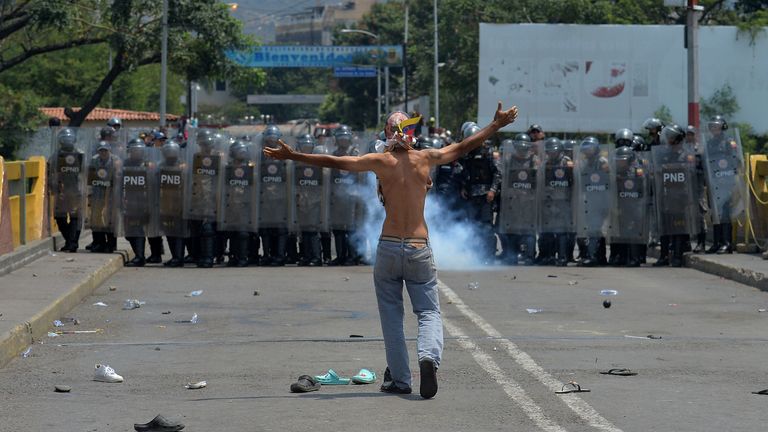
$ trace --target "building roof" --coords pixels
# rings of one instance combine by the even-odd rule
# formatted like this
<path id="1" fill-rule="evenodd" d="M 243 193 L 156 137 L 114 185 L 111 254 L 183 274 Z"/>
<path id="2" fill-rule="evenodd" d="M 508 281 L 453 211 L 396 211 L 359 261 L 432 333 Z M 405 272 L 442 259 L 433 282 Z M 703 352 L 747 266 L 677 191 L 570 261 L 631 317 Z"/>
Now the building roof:
<path id="1" fill-rule="evenodd" d="M 161 116 L 156 112 L 149 112 L 102 108 L 97 107 L 87 115 L 86 121 L 106 121 L 113 117 L 117 117 L 124 121 L 150 121 L 159 122 Z M 66 120 L 65 107 L 42 107 L 38 110 L 48 117 L 58 117 L 59 119 Z M 166 114 L 166 121 L 177 121 L 179 116 L 172 114 Z M 76 112 L 81 108 L 73 106 L 72 110 Z"/>

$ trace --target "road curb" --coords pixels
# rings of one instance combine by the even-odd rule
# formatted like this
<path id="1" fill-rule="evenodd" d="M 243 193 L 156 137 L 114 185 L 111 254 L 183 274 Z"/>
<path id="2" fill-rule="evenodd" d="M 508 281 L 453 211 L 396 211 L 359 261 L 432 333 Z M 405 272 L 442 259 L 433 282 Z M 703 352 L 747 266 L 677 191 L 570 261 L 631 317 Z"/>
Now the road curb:
<path id="1" fill-rule="evenodd" d="M 0 256 L 0 276 L 5 275 L 22 267 L 40 258 L 50 252 L 55 250 L 57 244 L 63 243 L 63 238 L 60 233 L 56 233 L 54 236 L 35 241 L 27 245 L 20 246 L 11 252 Z"/>
<path id="2" fill-rule="evenodd" d="M 742 267 L 737 267 L 723 264 L 708 260 L 704 257 L 691 254 L 686 254 L 685 259 L 685 266 L 700 271 L 718 276 L 768 292 L 768 275 Z"/>
<path id="3" fill-rule="evenodd" d="M 90 295 L 107 279 L 122 268 L 129 254 L 124 251 L 112 255 L 104 265 L 88 274 L 65 293 L 44 307 L 27 321 L 19 324 L 4 334 L 0 334 L 0 369 L 22 353 L 25 349 L 36 341 L 46 336 L 52 321 L 59 318 L 67 313 L 80 303 L 85 298 Z"/>

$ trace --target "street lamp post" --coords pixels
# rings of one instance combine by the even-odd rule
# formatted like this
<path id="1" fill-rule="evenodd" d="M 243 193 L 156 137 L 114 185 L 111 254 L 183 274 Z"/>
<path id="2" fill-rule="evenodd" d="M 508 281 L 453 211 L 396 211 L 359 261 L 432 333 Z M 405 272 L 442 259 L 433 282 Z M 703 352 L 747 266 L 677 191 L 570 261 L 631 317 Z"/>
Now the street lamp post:
<path id="1" fill-rule="evenodd" d="M 379 64 L 375 65 L 377 69 L 377 120 L 376 122 L 377 126 L 380 124 L 382 115 L 381 110 L 381 68 Z M 365 30 L 355 29 L 341 29 L 340 32 L 343 33 L 358 33 L 366 35 L 375 39 L 379 47 L 379 56 L 381 56 L 381 46 L 379 42 L 379 35 L 373 33 Z M 388 92 L 388 67 L 386 68 L 387 75 L 386 79 L 387 83 L 387 94 Z M 381 59 L 379 58 L 379 63 Z"/>
<path id="2" fill-rule="evenodd" d="M 168 0 L 163 0 L 162 7 L 162 29 L 161 52 L 161 61 L 160 104 L 160 126 L 162 127 L 166 125 L 166 111 L 167 89 L 167 80 L 168 32 Z"/>
<path id="3" fill-rule="evenodd" d="M 434 85 L 435 99 L 434 103 L 435 123 L 435 128 L 439 128 L 440 124 L 439 109 L 439 77 L 438 54 L 438 19 L 437 0 L 433 0 L 434 29 Z"/>

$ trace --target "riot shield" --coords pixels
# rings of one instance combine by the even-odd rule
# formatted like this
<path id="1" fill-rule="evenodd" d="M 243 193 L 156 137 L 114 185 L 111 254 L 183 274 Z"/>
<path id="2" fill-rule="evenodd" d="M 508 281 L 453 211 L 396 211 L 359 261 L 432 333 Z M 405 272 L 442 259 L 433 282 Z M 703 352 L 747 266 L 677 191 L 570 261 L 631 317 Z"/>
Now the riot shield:
<path id="1" fill-rule="evenodd" d="M 659 236 L 694 234 L 698 233 L 698 204 L 695 193 L 696 188 L 695 155 L 693 148 L 686 144 L 673 145 L 663 144 L 652 147 L 652 156 L 654 171 L 654 196 L 656 205 L 658 232 Z"/>
<path id="2" fill-rule="evenodd" d="M 293 217 L 292 213 L 293 205 L 292 187 L 293 161 L 276 160 L 262 156 L 259 169 L 258 185 L 259 191 L 258 210 L 258 220 L 259 228 L 289 228 Z M 263 151 L 264 139 L 259 144 L 259 152 Z M 293 144 L 289 138 L 284 138 L 289 144 Z"/>
<path id="3" fill-rule="evenodd" d="M 659 236 L 658 231 L 658 224 L 654 190 L 655 189 L 654 178 L 653 158 L 650 150 L 646 151 L 637 151 L 636 153 L 639 158 L 639 162 L 647 179 L 646 184 L 647 189 L 646 212 L 645 211 L 646 221 L 645 225 L 648 236 L 647 240 L 658 240 Z"/>
<path id="4" fill-rule="evenodd" d="M 189 221 L 217 222 L 220 205 L 221 191 L 221 185 L 224 177 L 223 168 L 226 160 L 224 146 L 226 138 L 219 136 L 218 132 L 204 129 L 196 129 L 196 134 L 189 137 L 187 142 L 186 153 L 187 166 L 190 171 L 184 205 L 185 209 L 185 218 Z"/>
<path id="5" fill-rule="evenodd" d="M 578 144 L 574 150 L 575 162 L 575 198 L 574 202 L 575 224 L 577 236 L 585 238 L 605 237 L 610 229 L 610 212 L 612 201 L 612 190 L 610 178 L 611 174 L 607 145 L 588 145 Z"/>
<path id="6" fill-rule="evenodd" d="M 157 195 L 157 188 L 155 168 L 156 154 L 155 149 L 150 148 L 129 142 L 126 149 L 126 153 L 121 157 L 122 163 L 122 176 L 120 184 L 121 190 L 120 195 L 122 227 L 121 234 L 126 237 L 154 237 L 158 235 L 156 221 L 152 218 L 153 208 L 156 204 L 152 201 Z"/>
<path id="7" fill-rule="evenodd" d="M 738 129 L 719 130 L 718 127 L 711 130 L 702 130 L 699 135 L 702 139 L 702 162 L 706 177 L 709 195 L 709 206 L 711 219 L 713 224 L 729 223 L 737 219 L 744 211 L 745 182 L 744 177 L 744 162 Z"/>
<path id="8" fill-rule="evenodd" d="M 158 228 L 158 234 L 169 237 L 189 237 L 188 226 L 184 217 L 184 205 L 179 204 L 187 201 L 186 195 L 189 179 L 189 173 L 186 155 L 187 149 L 173 147 L 169 148 L 162 148 L 158 154 L 156 181 L 158 195 L 157 204 L 152 208 L 157 212 L 156 217 Z"/>
<path id="9" fill-rule="evenodd" d="M 615 151 L 610 154 L 611 172 L 612 200 L 610 216 L 609 242 L 644 245 L 648 242 L 648 225 L 647 220 L 652 216 L 647 212 L 649 199 L 648 193 L 650 181 L 647 173 L 637 152 L 628 157 L 618 156 Z"/>
<path id="10" fill-rule="evenodd" d="M 295 198 L 294 203 L 292 231 L 297 232 L 329 232 L 329 202 L 330 180 L 330 170 L 302 163 L 294 163 L 293 167 L 294 173 L 292 177 Z"/>
<path id="11" fill-rule="evenodd" d="M 238 139 L 230 146 L 228 162 L 224 170 L 223 192 L 221 202 L 222 206 L 219 215 L 219 230 L 223 231 L 244 232 L 257 232 L 258 228 L 257 220 L 258 216 L 257 211 L 257 182 L 259 164 L 261 160 L 260 155 L 252 144 Z"/>
<path id="12" fill-rule="evenodd" d="M 501 234 L 535 235 L 538 221 L 537 190 L 538 184 L 537 180 L 540 161 L 540 156 L 531 143 L 523 142 L 507 142 L 502 149 L 502 177 L 501 202 L 498 217 L 498 229 Z"/>
<path id="13" fill-rule="evenodd" d="M 113 233 L 117 231 L 119 224 L 119 198 L 121 174 L 121 161 L 113 146 L 105 141 L 93 140 L 87 153 L 89 158 L 87 162 L 86 171 L 87 210 L 85 216 L 85 226 L 95 232 L 104 232 Z"/>
<path id="14" fill-rule="evenodd" d="M 566 157 L 557 159 L 551 158 L 545 151 L 542 155 L 542 163 L 538 173 L 539 233 L 565 233 L 574 231 L 572 197 L 574 186 L 574 174 L 573 161 Z"/>
<path id="15" fill-rule="evenodd" d="M 53 197 L 53 212 L 55 217 L 77 219 L 78 224 L 82 224 L 84 215 L 86 194 L 85 185 L 86 178 L 85 169 L 85 163 L 93 130 L 89 128 L 73 128 L 64 127 L 56 129 L 52 135 L 52 144 L 49 181 L 49 190 Z M 75 229 L 80 230 L 79 226 Z"/>
<path id="16" fill-rule="evenodd" d="M 359 173 L 336 169 L 330 169 L 330 199 L 329 212 L 330 228 L 336 230 L 353 230 L 359 218 L 357 214 L 359 208 L 357 195 L 359 191 L 358 184 L 361 179 Z M 331 146 L 328 151 L 335 156 L 352 156 L 359 155 L 360 149 L 354 146 L 346 147 Z"/>

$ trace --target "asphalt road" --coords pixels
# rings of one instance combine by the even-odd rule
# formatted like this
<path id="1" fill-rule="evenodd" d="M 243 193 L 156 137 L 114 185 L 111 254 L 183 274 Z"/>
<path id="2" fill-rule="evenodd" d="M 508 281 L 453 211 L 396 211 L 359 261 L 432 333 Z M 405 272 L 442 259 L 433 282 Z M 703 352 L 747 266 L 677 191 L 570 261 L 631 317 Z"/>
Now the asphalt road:
<path id="1" fill-rule="evenodd" d="M 33 346 L 29 358 L 19 358 L 0 371 L 0 431 L 131 431 L 133 423 L 148 421 L 158 413 L 184 421 L 189 431 L 414 431 L 507 431 L 756 431 L 765 429 L 767 398 L 750 392 L 767 388 L 768 314 L 756 311 L 768 306 L 768 293 L 688 269 L 608 269 L 499 267 L 484 271 L 440 272 L 442 307 L 446 330 L 445 356 L 439 372 L 440 390 L 435 400 L 420 400 L 416 375 L 413 396 L 395 396 L 378 392 L 385 364 L 370 268 L 287 268 L 231 269 L 123 269 L 68 315 L 80 320 L 80 326 L 66 325 L 65 330 L 105 329 L 101 334 L 64 335 Z M 365 367 L 380 374 L 376 385 L 324 387 L 318 392 L 301 395 L 289 393 L 289 385 L 301 374 L 319 375 L 331 368 L 348 377 Z M 108 363 L 126 378 L 122 385 L 91 381 L 95 363 Z M 553 391 L 573 379 L 592 392 L 557 396 Z M 633 377 L 604 376 L 597 371 L 616 367 L 629 368 L 639 373 Z M 610 310 L 602 307 L 601 289 L 618 289 Z M 139 310 L 120 310 L 127 297 L 147 301 Z M 186 390 L 184 383 L 207 380 L 206 389 Z M 416 322 L 410 313 L 406 322 L 407 335 L 415 336 Z M 56 383 L 73 386 L 70 394 L 53 393 Z M 175 322 L 190 319 L 194 312 L 200 317 L 197 324 Z M 204 290 L 200 297 L 184 297 L 192 290 Z M 469 282 L 477 282 L 478 289 L 468 289 Z M 526 308 L 543 310 L 532 315 Z M 92 306 L 100 300 L 108 307 Z"/>

